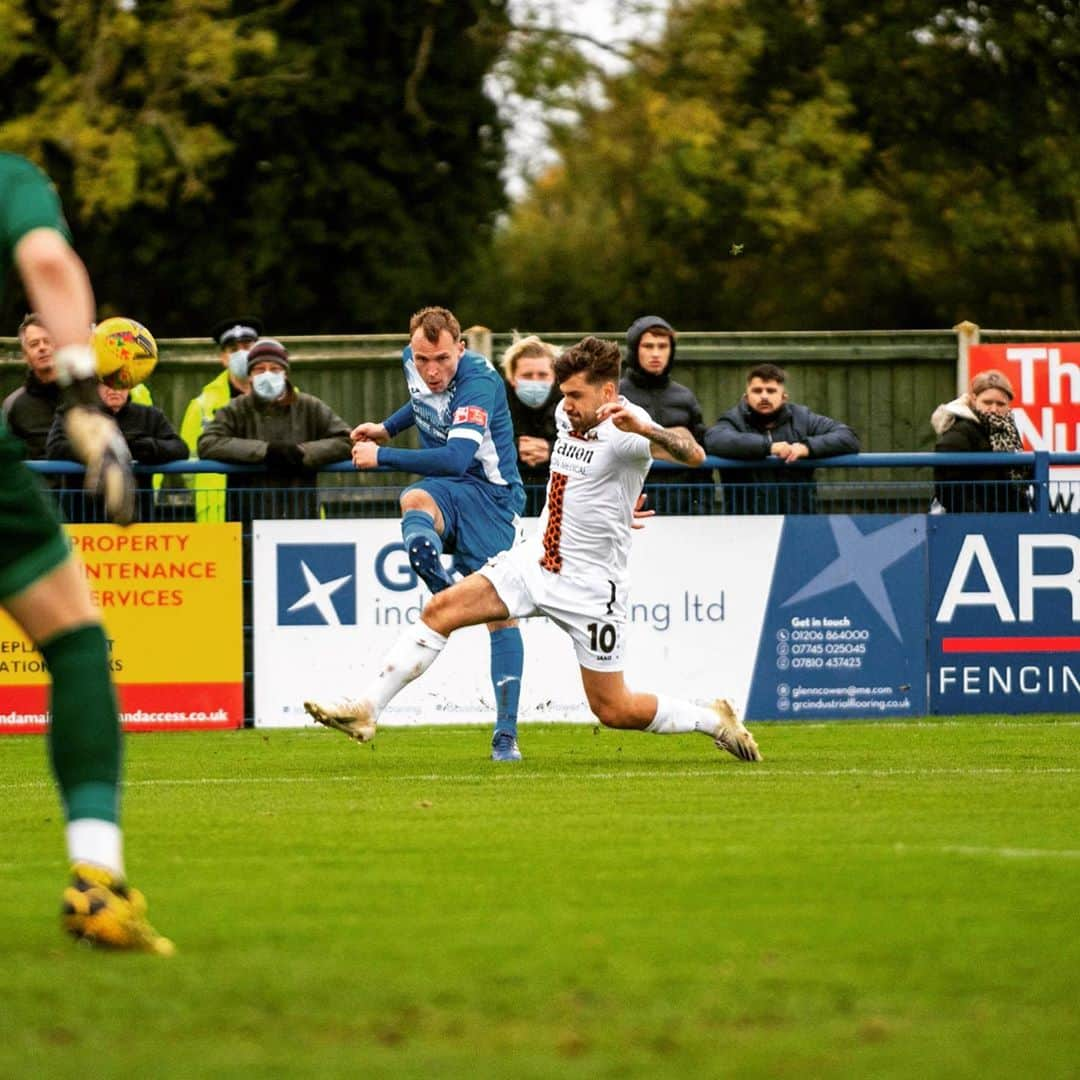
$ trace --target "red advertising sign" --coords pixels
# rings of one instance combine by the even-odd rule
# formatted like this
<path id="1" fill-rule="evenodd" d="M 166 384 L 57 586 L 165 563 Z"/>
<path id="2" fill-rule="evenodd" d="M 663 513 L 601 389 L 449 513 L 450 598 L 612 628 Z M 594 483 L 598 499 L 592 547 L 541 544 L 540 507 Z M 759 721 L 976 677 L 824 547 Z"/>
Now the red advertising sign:
<path id="1" fill-rule="evenodd" d="M 969 350 L 969 377 L 990 369 L 1001 370 L 1010 380 L 1014 389 L 1013 414 L 1026 450 L 1041 451 L 1076 452 L 1080 447 L 1080 342 L 1069 343 L 972 345 Z"/>

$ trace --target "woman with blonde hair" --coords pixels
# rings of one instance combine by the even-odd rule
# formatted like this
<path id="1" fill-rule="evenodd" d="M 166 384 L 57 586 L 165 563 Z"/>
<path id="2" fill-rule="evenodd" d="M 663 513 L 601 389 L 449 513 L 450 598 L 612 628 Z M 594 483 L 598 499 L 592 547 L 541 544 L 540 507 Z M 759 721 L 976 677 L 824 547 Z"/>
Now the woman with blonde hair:
<path id="1" fill-rule="evenodd" d="M 507 393 L 518 454 L 518 466 L 526 492 L 525 516 L 537 516 L 543 508 L 548 477 L 551 449 L 556 437 L 554 412 L 562 396 L 555 385 L 554 362 L 560 353 L 556 347 L 543 341 L 536 334 L 517 339 L 504 353 L 501 364 L 508 388 Z"/>
<path id="2" fill-rule="evenodd" d="M 1010 408 L 1014 395 L 1011 382 L 1003 372 L 992 369 L 978 373 L 971 381 L 968 392 L 951 402 L 939 405 L 932 415 L 931 422 L 938 437 L 934 450 L 941 452 L 1022 452 L 1023 444 Z M 944 466 L 935 468 L 935 500 L 942 510 L 953 512 L 1027 512 L 1032 507 L 1028 486 L 1031 476 L 1028 467 L 990 466 Z"/>

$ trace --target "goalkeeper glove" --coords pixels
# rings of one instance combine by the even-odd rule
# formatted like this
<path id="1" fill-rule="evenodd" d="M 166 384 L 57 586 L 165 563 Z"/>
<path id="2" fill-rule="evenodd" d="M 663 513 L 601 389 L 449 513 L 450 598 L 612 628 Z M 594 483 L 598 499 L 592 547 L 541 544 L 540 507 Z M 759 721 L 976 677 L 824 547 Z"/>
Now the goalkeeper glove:
<path id="1" fill-rule="evenodd" d="M 96 380 L 91 378 L 77 378 L 68 383 L 63 392 L 67 405 L 64 414 L 65 431 L 74 451 L 86 467 L 84 484 L 86 489 L 101 496 L 109 519 L 120 526 L 128 525 L 134 520 L 136 504 L 136 484 L 132 469 L 132 458 L 126 442 L 112 417 L 102 411 Z"/>

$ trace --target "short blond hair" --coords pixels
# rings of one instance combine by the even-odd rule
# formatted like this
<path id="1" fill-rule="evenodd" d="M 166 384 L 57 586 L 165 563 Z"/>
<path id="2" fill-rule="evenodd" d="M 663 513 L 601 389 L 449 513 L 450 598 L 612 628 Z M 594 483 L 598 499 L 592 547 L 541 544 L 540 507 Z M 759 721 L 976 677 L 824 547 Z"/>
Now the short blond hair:
<path id="1" fill-rule="evenodd" d="M 545 342 L 537 335 L 531 335 L 515 340 L 504 353 L 500 362 L 505 378 L 509 381 L 515 376 L 518 362 L 522 359 L 545 357 L 551 361 L 553 366 L 559 355 L 559 350 L 554 346 Z"/>

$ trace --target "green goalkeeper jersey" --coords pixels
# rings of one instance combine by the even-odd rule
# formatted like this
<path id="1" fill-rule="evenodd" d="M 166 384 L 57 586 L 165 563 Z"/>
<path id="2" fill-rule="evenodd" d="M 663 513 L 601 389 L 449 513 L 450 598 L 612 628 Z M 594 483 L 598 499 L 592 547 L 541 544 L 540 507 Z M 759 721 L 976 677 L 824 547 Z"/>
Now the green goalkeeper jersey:
<path id="1" fill-rule="evenodd" d="M 36 166 L 26 159 L 16 155 L 0 152 L 0 291 L 7 272 L 13 262 L 14 248 L 20 239 L 35 228 L 44 227 L 59 230 L 70 242 L 70 235 L 57 192 L 48 177 Z"/>

